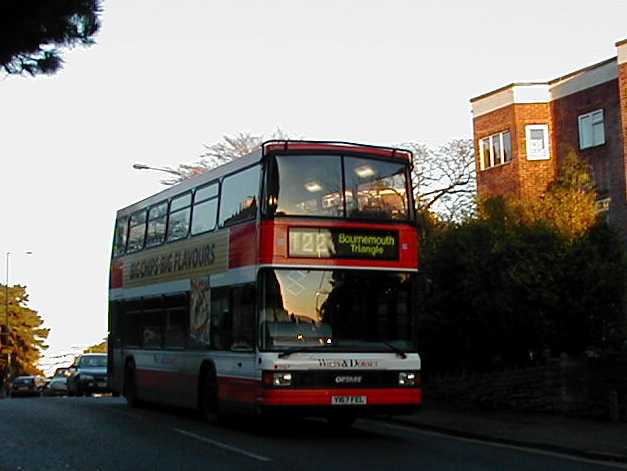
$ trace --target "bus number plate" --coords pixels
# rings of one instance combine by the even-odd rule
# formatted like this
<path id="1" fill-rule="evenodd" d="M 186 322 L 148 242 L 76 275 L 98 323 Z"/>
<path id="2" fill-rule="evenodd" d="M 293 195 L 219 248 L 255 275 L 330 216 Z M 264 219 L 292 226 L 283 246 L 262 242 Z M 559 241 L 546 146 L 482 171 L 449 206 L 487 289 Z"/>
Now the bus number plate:
<path id="1" fill-rule="evenodd" d="M 367 396 L 332 396 L 331 405 L 367 405 Z"/>

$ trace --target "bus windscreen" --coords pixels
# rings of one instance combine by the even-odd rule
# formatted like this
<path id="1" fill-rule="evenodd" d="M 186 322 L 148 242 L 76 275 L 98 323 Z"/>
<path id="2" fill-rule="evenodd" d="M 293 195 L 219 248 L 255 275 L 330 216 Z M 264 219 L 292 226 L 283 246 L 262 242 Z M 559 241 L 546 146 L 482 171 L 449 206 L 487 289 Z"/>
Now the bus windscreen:
<path id="1" fill-rule="evenodd" d="M 410 218 L 407 184 L 408 165 L 402 162 L 386 161 L 371 158 L 343 157 L 335 155 L 285 155 L 274 157 L 271 164 L 270 178 L 268 184 L 268 207 L 273 216 L 301 216 L 406 221 Z"/>
<path id="2" fill-rule="evenodd" d="M 359 270 L 304 270 L 272 269 L 264 272 L 263 301 L 260 312 L 261 349 L 277 351 L 303 348 L 322 351 L 382 352 L 390 350 L 390 344 L 401 351 L 416 351 L 413 339 L 413 319 L 410 307 L 412 276 L 406 273 L 370 272 Z"/>

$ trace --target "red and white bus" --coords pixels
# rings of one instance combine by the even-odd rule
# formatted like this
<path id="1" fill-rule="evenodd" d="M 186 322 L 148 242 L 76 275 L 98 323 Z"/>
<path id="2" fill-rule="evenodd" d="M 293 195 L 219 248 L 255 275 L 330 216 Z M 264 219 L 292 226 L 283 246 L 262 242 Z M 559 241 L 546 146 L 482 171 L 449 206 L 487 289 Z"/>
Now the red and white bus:
<path id="1" fill-rule="evenodd" d="M 197 408 L 209 417 L 236 408 L 254 413 L 277 412 L 328 417 L 332 421 L 348 423 L 363 414 L 411 414 L 421 406 L 420 361 L 415 342 L 416 278 L 418 271 L 418 241 L 410 175 L 412 156 L 407 150 L 337 142 L 268 141 L 258 151 L 180 183 L 117 212 L 110 274 L 109 345 L 109 380 L 114 392 L 123 393 L 132 407 L 141 400 Z"/>

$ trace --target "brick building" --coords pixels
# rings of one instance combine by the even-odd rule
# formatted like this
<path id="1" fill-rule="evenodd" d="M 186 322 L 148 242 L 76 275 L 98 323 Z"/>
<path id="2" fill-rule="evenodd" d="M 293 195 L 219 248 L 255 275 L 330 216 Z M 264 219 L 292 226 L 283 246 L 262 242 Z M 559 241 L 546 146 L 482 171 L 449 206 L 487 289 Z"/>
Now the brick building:
<path id="1" fill-rule="evenodd" d="M 627 39 L 616 44 L 618 56 L 547 82 L 514 83 L 471 99 L 473 119 L 478 191 L 481 196 L 510 194 L 520 198 L 540 196 L 557 174 L 560 160 L 572 150 L 591 165 L 598 193 L 598 209 L 606 212 L 611 224 L 623 231 L 627 239 Z"/>

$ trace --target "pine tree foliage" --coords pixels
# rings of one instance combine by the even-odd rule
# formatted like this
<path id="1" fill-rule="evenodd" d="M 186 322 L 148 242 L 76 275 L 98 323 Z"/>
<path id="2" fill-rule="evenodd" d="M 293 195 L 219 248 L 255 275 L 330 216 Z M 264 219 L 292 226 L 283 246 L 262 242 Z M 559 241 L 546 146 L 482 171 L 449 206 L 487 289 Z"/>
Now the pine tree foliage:
<path id="1" fill-rule="evenodd" d="M 14 375 L 25 374 L 42 374 L 37 365 L 42 355 L 42 351 L 46 349 L 45 341 L 49 333 L 49 329 L 42 327 L 44 321 L 37 312 L 27 307 L 28 295 L 25 286 L 14 286 L 9 288 L 8 293 L 9 332 L 10 334 L 8 347 L 11 351 L 11 367 Z M 6 334 L 6 325 L 4 312 L 5 302 L 5 287 L 0 285 L 0 307 L 2 311 L 0 318 L 0 325 Z M 6 362 L 6 356 L 2 356 L 2 362 Z M 3 334 L 2 338 L 3 342 L 7 338 Z"/>
<path id="2" fill-rule="evenodd" d="M 63 64 L 61 49 L 74 47 L 79 45 L 89 46 L 94 43 L 94 37 L 100 25 L 101 0 L 2 0 L 0 4 L 0 68 L 9 74 L 52 74 L 59 70 Z"/>

